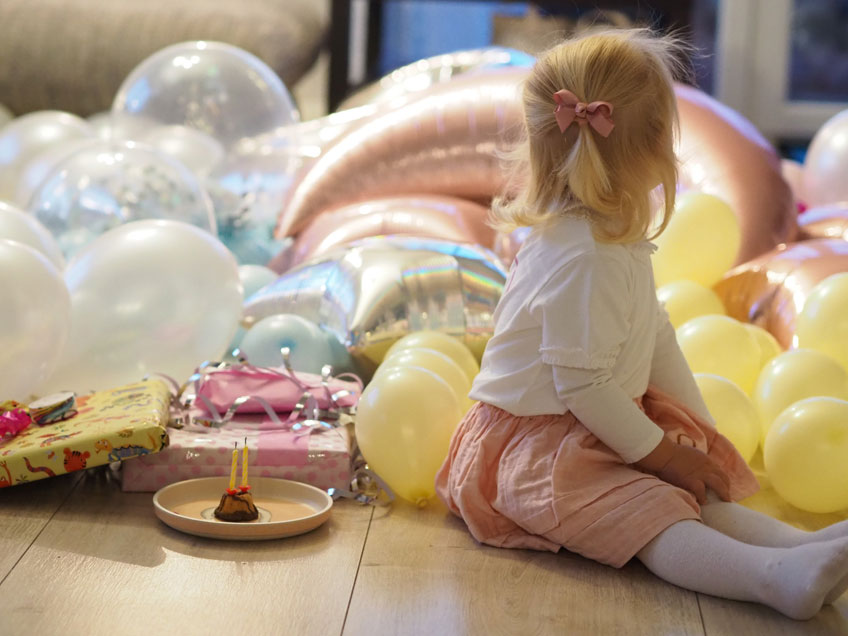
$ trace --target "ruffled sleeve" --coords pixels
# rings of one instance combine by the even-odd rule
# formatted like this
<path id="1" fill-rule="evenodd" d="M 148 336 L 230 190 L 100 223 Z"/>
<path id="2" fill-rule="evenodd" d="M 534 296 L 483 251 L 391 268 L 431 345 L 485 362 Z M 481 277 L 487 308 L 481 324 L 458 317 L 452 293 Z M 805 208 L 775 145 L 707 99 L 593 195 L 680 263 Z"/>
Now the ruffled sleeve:
<path id="1" fill-rule="evenodd" d="M 551 365 L 587 369 L 611 369 L 630 331 L 628 318 L 631 305 L 629 274 L 626 264 L 598 251 L 590 251 L 574 258 L 553 273 L 531 302 L 530 313 L 542 326 L 542 340 L 539 352 L 543 361 Z"/>

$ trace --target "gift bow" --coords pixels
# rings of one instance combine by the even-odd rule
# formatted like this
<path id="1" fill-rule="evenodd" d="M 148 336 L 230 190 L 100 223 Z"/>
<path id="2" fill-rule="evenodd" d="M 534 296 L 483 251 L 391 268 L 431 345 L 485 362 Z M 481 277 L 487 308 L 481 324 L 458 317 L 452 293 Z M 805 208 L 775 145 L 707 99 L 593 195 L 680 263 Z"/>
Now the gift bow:
<path id="1" fill-rule="evenodd" d="M 581 102 L 573 92 L 563 89 L 554 93 L 553 97 L 557 106 L 554 112 L 560 131 L 563 132 L 576 120 L 580 126 L 588 124 L 604 137 L 608 136 L 614 127 L 614 123 L 611 116 L 614 109 L 610 103 L 602 101 L 596 101 L 589 103 Z"/>
<path id="2" fill-rule="evenodd" d="M 31 415 L 27 412 L 25 408 L 8 408 L 8 411 L 4 407 L 8 402 L 0 405 L 0 441 L 6 438 L 12 438 L 16 436 L 28 427 L 33 421 Z"/>

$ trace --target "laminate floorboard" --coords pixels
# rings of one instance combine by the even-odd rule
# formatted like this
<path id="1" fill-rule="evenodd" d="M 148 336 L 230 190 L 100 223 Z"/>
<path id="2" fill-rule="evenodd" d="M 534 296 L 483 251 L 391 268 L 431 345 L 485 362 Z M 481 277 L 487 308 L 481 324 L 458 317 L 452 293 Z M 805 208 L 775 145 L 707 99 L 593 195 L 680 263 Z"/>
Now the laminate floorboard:
<path id="1" fill-rule="evenodd" d="M 68 496 L 80 477 L 80 473 L 71 473 L 54 478 L 41 480 L 17 486 L 0 489 L 0 583 L 5 578 L 50 520 Z"/>
<path id="2" fill-rule="evenodd" d="M 269 541 L 239 542 L 200 538 L 174 531 L 154 517 L 150 493 L 123 493 L 106 472 L 88 474 L 0 586 L 3 610 L 0 614 L 0 633 L 5 636 L 37 634 L 110 634 L 280 634 L 329 635 L 340 634 L 373 509 L 343 500 L 334 507 L 331 519 L 319 528 L 302 536 Z"/>
<path id="3" fill-rule="evenodd" d="M 630 564 L 620 571 L 563 551 L 558 554 L 486 547 L 475 543 L 462 522 L 450 515 L 439 501 L 422 510 L 400 502 L 390 509 L 376 509 L 344 629 L 344 636 L 441 634 L 510 635 L 564 634 L 587 635 L 625 634 L 629 636 L 667 634 L 704 635 L 696 595 L 659 580 L 638 563 Z"/>
<path id="4" fill-rule="evenodd" d="M 436 501 L 421 509 L 402 502 L 375 508 L 338 500 L 329 523 L 301 537 L 261 542 L 231 542 L 200 538 L 174 531 L 154 517 L 150 493 L 123 493 L 108 471 L 97 469 L 0 491 L 1 598 L 0 633 L 4 636 L 99 634 L 217 634 L 354 636 L 367 635 L 569 635 L 828 636 L 848 635 L 848 594 L 807 622 L 792 621 L 765 607 L 694 594 L 661 581 L 636 562 L 617 571 L 573 554 L 500 549 L 477 545 L 463 524 Z M 839 520 L 843 515 L 814 515 L 793 509 L 768 488 L 745 503 L 811 531 Z"/>

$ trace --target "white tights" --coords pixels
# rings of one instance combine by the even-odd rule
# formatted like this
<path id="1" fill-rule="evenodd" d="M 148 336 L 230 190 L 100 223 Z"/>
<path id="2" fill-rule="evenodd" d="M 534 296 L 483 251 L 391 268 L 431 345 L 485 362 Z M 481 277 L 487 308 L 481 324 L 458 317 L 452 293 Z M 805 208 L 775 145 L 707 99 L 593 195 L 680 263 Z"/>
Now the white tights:
<path id="1" fill-rule="evenodd" d="M 815 615 L 823 605 L 835 601 L 848 587 L 848 520 L 815 532 L 806 532 L 735 503 L 722 502 L 711 496 L 710 502 L 702 506 L 702 523 L 689 520 L 675 523 L 652 540 L 637 554 L 637 558 L 653 573 L 671 583 L 690 590 L 734 600 L 761 602 L 794 619 L 805 620 Z"/>

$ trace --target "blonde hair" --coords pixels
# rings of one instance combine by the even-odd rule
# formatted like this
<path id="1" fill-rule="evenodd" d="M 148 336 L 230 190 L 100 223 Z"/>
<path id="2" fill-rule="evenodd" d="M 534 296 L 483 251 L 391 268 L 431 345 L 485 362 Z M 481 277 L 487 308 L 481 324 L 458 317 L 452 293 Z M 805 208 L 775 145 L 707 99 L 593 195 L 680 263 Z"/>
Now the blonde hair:
<path id="1" fill-rule="evenodd" d="M 677 108 L 673 85 L 675 71 L 683 67 L 677 55 L 684 49 L 679 40 L 670 36 L 658 37 L 646 28 L 593 32 L 564 42 L 540 56 L 523 86 L 524 138 L 509 157 L 514 162 L 511 183 L 517 193 L 513 199 L 502 197 L 494 201 L 489 224 L 502 231 L 541 223 L 560 215 L 567 207 L 580 206 L 591 220 L 596 238 L 602 242 L 625 243 L 646 238 L 653 227 L 652 239 L 665 229 L 674 206 L 677 174 L 674 140 L 677 133 Z M 604 101 L 612 104 L 615 127 L 606 139 L 590 126 L 573 124 L 561 133 L 555 119 L 553 94 L 562 88 L 571 91 L 583 102 Z M 664 203 L 655 220 L 652 213 L 651 191 L 661 184 Z"/>

